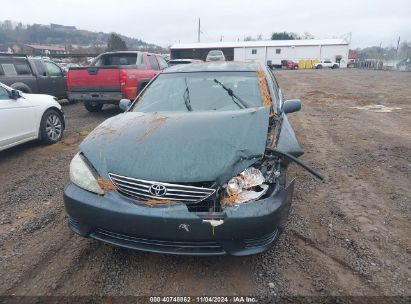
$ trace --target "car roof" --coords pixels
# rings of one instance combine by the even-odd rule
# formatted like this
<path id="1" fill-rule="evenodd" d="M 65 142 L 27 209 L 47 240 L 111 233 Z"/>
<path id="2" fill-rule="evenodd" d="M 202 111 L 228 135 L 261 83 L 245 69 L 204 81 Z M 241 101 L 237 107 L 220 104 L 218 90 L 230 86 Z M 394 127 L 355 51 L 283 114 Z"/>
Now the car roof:
<path id="1" fill-rule="evenodd" d="M 226 71 L 245 72 L 253 72 L 264 69 L 261 64 L 252 62 L 239 62 L 231 61 L 229 62 L 207 62 L 195 63 L 183 65 L 176 65 L 168 68 L 163 71 L 163 73 L 169 73 L 190 72 L 222 72 Z"/>

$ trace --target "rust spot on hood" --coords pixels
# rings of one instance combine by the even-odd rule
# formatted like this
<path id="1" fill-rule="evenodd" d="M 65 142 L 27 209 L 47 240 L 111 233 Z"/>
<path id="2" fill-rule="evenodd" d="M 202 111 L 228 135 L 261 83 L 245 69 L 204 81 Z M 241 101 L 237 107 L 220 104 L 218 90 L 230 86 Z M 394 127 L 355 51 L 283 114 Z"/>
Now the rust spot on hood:
<path id="1" fill-rule="evenodd" d="M 104 126 L 100 126 L 93 130 L 88 136 L 90 138 L 95 138 L 100 136 L 110 138 L 113 136 L 116 131 L 115 130 L 103 125 Z"/>
<path id="2" fill-rule="evenodd" d="M 112 183 L 103 179 L 104 178 L 99 177 L 98 179 L 97 177 L 97 182 L 101 189 L 105 191 L 113 190 L 117 190 L 117 187 Z"/>
<path id="3" fill-rule="evenodd" d="M 155 113 L 149 120 L 147 123 L 147 127 L 144 133 L 145 134 L 143 134 L 137 138 L 137 140 L 141 140 L 145 138 L 147 136 L 159 129 L 162 125 L 167 119 L 169 117 L 156 113 Z"/>

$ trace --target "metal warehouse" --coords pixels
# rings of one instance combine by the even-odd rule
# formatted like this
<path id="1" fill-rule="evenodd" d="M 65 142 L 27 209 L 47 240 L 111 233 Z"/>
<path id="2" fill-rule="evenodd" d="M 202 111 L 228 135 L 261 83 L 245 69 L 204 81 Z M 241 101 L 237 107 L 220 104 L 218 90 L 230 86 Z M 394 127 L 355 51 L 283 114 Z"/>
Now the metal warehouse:
<path id="1" fill-rule="evenodd" d="M 300 68 L 310 68 L 313 62 L 324 60 L 329 60 L 339 62 L 341 67 L 346 67 L 348 62 L 349 44 L 345 39 L 310 39 L 306 40 L 279 40 L 257 41 L 226 42 L 206 43 L 175 44 L 171 46 L 171 59 L 200 59 L 204 60 L 210 50 L 221 50 L 228 61 L 257 61 L 269 65 L 281 65 L 281 60 L 292 60 L 299 63 Z"/>

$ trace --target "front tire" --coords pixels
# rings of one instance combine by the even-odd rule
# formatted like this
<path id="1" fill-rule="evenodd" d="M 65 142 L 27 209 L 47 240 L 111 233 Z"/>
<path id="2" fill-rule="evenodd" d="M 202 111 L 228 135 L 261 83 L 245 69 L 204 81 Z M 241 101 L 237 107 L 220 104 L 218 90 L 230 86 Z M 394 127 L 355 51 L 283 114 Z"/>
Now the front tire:
<path id="1" fill-rule="evenodd" d="M 43 115 L 40 125 L 40 132 L 42 144 L 43 143 L 47 145 L 53 144 L 61 140 L 62 136 L 63 136 L 64 124 L 63 118 L 60 113 L 52 109 L 48 109 Z"/>
<path id="2" fill-rule="evenodd" d="M 32 91 L 30 87 L 24 83 L 15 83 L 10 86 L 10 87 L 16 90 L 19 90 L 23 92 L 24 93 L 28 93 L 28 94 L 32 93 Z"/>
<path id="3" fill-rule="evenodd" d="M 100 112 L 102 110 L 103 104 L 94 102 L 86 101 L 84 103 L 85 108 L 90 112 Z"/>
<path id="4" fill-rule="evenodd" d="M 317 65 L 316 69 L 322 69 L 322 65 Z"/>

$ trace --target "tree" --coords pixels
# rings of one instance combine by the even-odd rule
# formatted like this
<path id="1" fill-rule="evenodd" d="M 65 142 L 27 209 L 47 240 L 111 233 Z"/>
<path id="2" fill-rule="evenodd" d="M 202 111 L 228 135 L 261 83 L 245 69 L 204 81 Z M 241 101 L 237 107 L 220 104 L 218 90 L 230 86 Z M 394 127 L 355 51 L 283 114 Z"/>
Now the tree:
<path id="1" fill-rule="evenodd" d="M 295 33 L 289 32 L 273 32 L 271 36 L 271 40 L 292 40 L 301 39 L 299 35 Z"/>
<path id="2" fill-rule="evenodd" d="M 407 41 L 404 41 L 400 44 L 399 49 L 399 58 L 405 59 L 406 58 L 411 58 L 411 44 L 407 43 Z"/>
<path id="3" fill-rule="evenodd" d="M 302 39 L 315 39 L 315 36 L 308 32 L 304 32 L 303 37 L 302 35 Z"/>
<path id="4" fill-rule="evenodd" d="M 107 46 L 107 51 L 123 51 L 127 50 L 127 46 L 125 41 L 118 35 L 114 33 L 111 33 L 108 39 Z"/>

